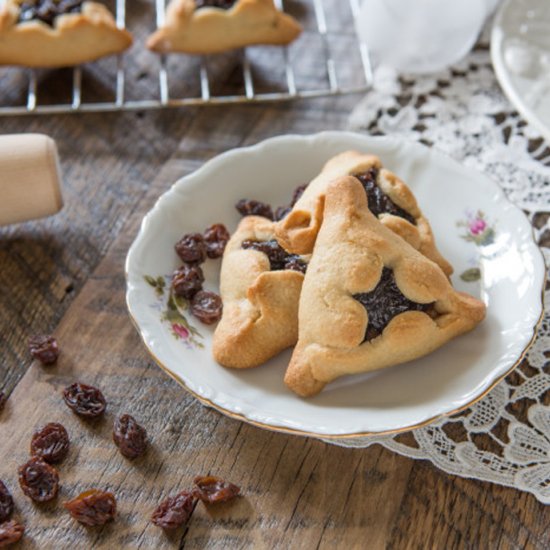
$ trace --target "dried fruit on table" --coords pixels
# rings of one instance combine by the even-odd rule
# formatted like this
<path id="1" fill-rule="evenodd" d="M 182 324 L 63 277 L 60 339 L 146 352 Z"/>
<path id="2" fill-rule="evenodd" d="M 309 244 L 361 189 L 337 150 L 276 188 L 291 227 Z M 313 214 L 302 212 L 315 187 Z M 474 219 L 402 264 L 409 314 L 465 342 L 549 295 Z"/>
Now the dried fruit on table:
<path id="1" fill-rule="evenodd" d="M 68 453 L 70 442 L 68 433 L 64 426 L 58 423 L 48 423 L 34 434 L 31 441 L 31 455 L 39 457 L 49 463 L 56 463 L 61 461 Z"/>
<path id="2" fill-rule="evenodd" d="M 51 365 L 56 362 L 59 355 L 59 349 L 57 341 L 53 336 L 47 335 L 37 335 L 29 338 L 29 350 L 32 356 L 44 365 Z"/>
<path id="3" fill-rule="evenodd" d="M 191 302 L 191 313 L 203 323 L 209 325 L 217 322 L 221 318 L 223 307 L 222 301 L 220 296 L 210 291 L 200 291 L 195 294 Z"/>
<path id="4" fill-rule="evenodd" d="M 101 391 L 95 387 L 81 383 L 74 383 L 63 390 L 63 394 L 64 400 L 67 405 L 75 414 L 87 418 L 96 418 L 100 416 L 104 413 L 106 406 L 106 401 Z"/>
<path id="5" fill-rule="evenodd" d="M 128 458 L 132 459 L 136 458 L 144 453 L 147 447 L 147 432 L 131 415 L 125 414 L 115 420 L 113 431 L 113 440 L 118 447 L 122 455 Z"/>
<path id="6" fill-rule="evenodd" d="M 20 523 L 14 520 L 13 520 L 0 523 L 0 548 L 6 547 L 17 542 L 22 538 L 24 531 L 24 526 Z"/>
<path id="7" fill-rule="evenodd" d="M 212 476 L 200 476 L 195 478 L 194 482 L 196 486 L 193 492 L 196 497 L 205 503 L 214 504 L 212 503 L 226 502 L 231 500 L 240 494 L 240 488 L 237 486 L 218 477 Z"/>
<path id="8" fill-rule="evenodd" d="M 176 495 L 167 498 L 156 508 L 152 515 L 151 520 L 154 524 L 165 529 L 175 529 L 187 523 L 193 513 L 197 500 L 192 492 L 182 491 Z"/>
<path id="9" fill-rule="evenodd" d="M 68 510 L 73 519 L 86 526 L 97 526 L 102 525 L 114 519 L 116 512 L 116 501 L 115 497 L 112 493 L 95 489 L 91 489 L 81 494 L 70 501 L 64 503 L 64 507 Z"/>
<path id="10" fill-rule="evenodd" d="M 13 498 L 11 494 L 5 484 L 0 480 L 0 523 L 9 520 L 13 512 L 14 508 L 14 503 Z"/>
<path id="11" fill-rule="evenodd" d="M 56 469 L 38 457 L 33 457 L 26 463 L 19 467 L 18 473 L 20 486 L 24 494 L 36 502 L 46 502 L 55 498 L 58 492 L 59 484 L 59 475 Z"/>

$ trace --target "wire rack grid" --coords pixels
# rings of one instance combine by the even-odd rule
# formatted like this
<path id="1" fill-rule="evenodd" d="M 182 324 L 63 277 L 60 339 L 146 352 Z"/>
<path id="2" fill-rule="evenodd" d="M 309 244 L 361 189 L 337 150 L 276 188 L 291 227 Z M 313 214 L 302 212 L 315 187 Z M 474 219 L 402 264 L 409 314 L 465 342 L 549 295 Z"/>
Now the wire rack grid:
<path id="1" fill-rule="evenodd" d="M 296 72 L 290 59 L 288 47 L 282 47 L 286 91 L 268 92 L 256 92 L 250 60 L 246 53 L 246 49 L 242 49 L 242 78 L 244 85 L 244 94 L 226 95 L 214 95 L 211 91 L 211 84 L 206 56 L 202 56 L 199 64 L 200 95 L 193 97 L 171 97 L 168 83 L 169 73 L 167 62 L 167 55 L 158 55 L 158 96 L 128 101 L 125 97 L 126 74 L 125 69 L 125 54 L 117 55 L 113 101 L 89 102 L 82 102 L 82 66 L 77 66 L 72 69 L 72 79 L 71 98 L 69 103 L 40 105 L 37 100 L 38 79 L 36 70 L 28 69 L 28 87 L 26 91 L 26 101 L 24 105 L 0 105 L 0 116 L 15 115 L 144 110 L 192 106 L 270 101 L 279 101 L 363 92 L 368 91 L 372 84 L 372 70 L 367 44 L 355 30 L 355 34 L 361 62 L 363 83 L 355 86 L 344 86 L 338 81 L 336 60 L 331 53 L 325 8 L 322 0 L 311 0 L 315 14 L 316 30 L 320 37 L 326 85 L 309 88 L 302 88 L 297 85 Z M 116 23 L 118 28 L 126 28 L 126 0 L 116 0 Z M 165 18 L 166 0 L 155 0 L 157 26 L 163 26 Z M 359 0 L 349 0 L 349 7 L 354 27 L 359 13 Z M 284 10 L 283 0 L 273 0 L 278 10 Z"/>

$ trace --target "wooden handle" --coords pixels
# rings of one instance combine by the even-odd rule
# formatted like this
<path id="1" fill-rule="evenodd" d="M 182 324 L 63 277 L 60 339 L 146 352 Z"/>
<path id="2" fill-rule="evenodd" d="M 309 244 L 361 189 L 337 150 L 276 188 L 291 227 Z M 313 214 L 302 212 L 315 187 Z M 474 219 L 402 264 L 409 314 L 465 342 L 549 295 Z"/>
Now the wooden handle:
<path id="1" fill-rule="evenodd" d="M 61 177 L 57 149 L 54 140 L 45 135 L 39 134 L 0 135 L 0 226 L 48 216 L 58 212 L 63 206 L 60 185 Z"/>

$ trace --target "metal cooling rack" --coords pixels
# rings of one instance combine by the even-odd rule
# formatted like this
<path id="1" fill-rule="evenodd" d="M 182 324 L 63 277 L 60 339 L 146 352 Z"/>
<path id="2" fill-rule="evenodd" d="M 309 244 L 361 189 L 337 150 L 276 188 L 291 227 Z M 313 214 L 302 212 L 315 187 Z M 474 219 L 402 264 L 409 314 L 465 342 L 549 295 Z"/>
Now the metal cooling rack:
<path id="1" fill-rule="evenodd" d="M 19 106 L 0 105 L 0 115 L 50 114 L 57 113 L 129 111 L 216 104 L 223 104 L 286 100 L 300 98 L 307 98 L 354 93 L 367 91 L 372 85 L 372 70 L 367 45 L 361 37 L 356 33 L 364 80 L 364 84 L 357 86 L 341 86 L 337 75 L 336 62 L 331 53 L 323 0 L 312 0 L 316 22 L 316 29 L 321 39 L 324 69 L 326 74 L 325 86 L 309 89 L 297 87 L 295 70 L 292 65 L 287 47 L 283 47 L 284 71 L 287 91 L 267 93 L 256 93 L 250 62 L 245 49 L 242 50 L 242 77 L 244 85 L 244 95 L 212 95 L 206 57 L 202 57 L 200 64 L 200 96 L 176 98 L 170 96 L 169 83 L 169 73 L 166 54 L 158 56 L 159 63 L 158 68 L 159 93 L 157 97 L 135 100 L 125 100 L 125 54 L 117 55 L 116 79 L 113 83 L 115 97 L 114 101 L 100 102 L 82 102 L 82 70 L 80 66 L 73 67 L 71 99 L 70 103 L 39 105 L 37 101 L 38 78 L 36 70 L 28 69 L 28 84 L 26 104 Z M 116 23 L 118 28 L 126 28 L 126 0 L 116 0 Z M 165 16 L 166 0 L 155 0 L 157 26 L 163 25 Z M 359 11 L 359 0 L 349 0 L 349 6 L 354 27 Z M 274 0 L 278 9 L 283 10 L 283 0 Z M 341 8 L 346 10 L 344 1 Z"/>

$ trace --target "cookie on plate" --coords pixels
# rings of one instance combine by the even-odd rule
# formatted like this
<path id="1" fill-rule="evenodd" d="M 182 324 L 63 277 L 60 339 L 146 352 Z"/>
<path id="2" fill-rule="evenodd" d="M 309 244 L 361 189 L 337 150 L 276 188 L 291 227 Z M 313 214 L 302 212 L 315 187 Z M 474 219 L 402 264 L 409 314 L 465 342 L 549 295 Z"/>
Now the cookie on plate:
<path id="1" fill-rule="evenodd" d="M 474 328 L 485 317 L 485 304 L 471 296 L 454 290 L 442 269 L 385 226 L 369 209 L 368 203 L 371 199 L 358 178 L 346 176 L 336 180 L 327 187 L 322 223 L 303 283 L 299 307 L 299 337 L 285 376 L 285 383 L 300 396 L 310 396 L 320 392 L 327 383 L 343 375 L 372 371 L 415 359 L 431 352 L 453 338 Z"/>
<path id="2" fill-rule="evenodd" d="M 113 15 L 104 5 L 93 1 L 73 0 L 7 0 L 0 10 L 0 65 L 15 65 L 40 68 L 59 67 L 76 65 L 126 50 L 132 43 L 131 34 L 126 30 L 117 28 Z"/>
<path id="3" fill-rule="evenodd" d="M 298 302 L 308 258 L 288 254 L 278 244 L 274 237 L 274 222 L 259 216 L 245 216 L 225 248 L 220 275 L 220 291 L 224 306 L 222 317 L 215 331 L 213 339 L 213 356 L 223 366 L 237 368 L 247 368 L 260 365 L 284 349 L 295 344 L 298 336 Z"/>
<path id="4" fill-rule="evenodd" d="M 412 192 L 407 185 L 394 174 L 383 167 L 380 159 L 376 156 L 353 151 L 347 151 L 332 158 L 327 162 L 318 176 L 312 180 L 290 212 L 276 227 L 276 237 L 284 248 L 294 253 L 303 254 L 311 253 L 322 221 L 324 200 L 328 185 L 337 178 L 348 175 L 353 175 L 360 181 L 369 199 L 369 209 L 387 227 L 399 235 L 416 249 L 439 265 L 448 277 L 452 274 L 453 268 L 437 250 L 434 237 L 429 222 L 422 213 Z"/>
<path id="5" fill-rule="evenodd" d="M 294 18 L 277 10 L 271 0 L 172 0 L 167 9 L 166 16 L 166 23 L 150 36 L 147 42 L 147 48 L 159 53 L 178 52 L 194 54 L 206 54 L 215 53 L 251 45 L 265 44 L 284 45 L 293 41 L 301 33 L 301 26 Z"/>

